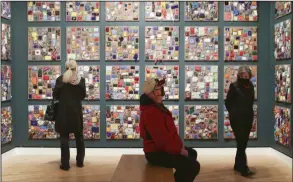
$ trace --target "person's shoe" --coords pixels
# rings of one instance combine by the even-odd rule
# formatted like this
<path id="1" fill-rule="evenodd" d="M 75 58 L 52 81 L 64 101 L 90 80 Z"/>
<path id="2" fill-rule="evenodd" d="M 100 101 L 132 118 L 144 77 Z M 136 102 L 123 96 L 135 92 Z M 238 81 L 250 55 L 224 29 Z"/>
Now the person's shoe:
<path id="1" fill-rule="evenodd" d="M 81 168 L 85 166 L 83 165 L 85 164 L 77 162 L 76 165 L 76 166 Z"/>
<path id="2" fill-rule="evenodd" d="M 255 174 L 255 172 L 251 171 L 248 167 L 246 170 L 241 172 L 241 176 L 247 177 L 251 176 Z"/>
<path id="3" fill-rule="evenodd" d="M 63 171 L 67 171 L 71 168 L 69 166 L 61 165 L 60 164 L 60 169 L 65 170 Z"/>

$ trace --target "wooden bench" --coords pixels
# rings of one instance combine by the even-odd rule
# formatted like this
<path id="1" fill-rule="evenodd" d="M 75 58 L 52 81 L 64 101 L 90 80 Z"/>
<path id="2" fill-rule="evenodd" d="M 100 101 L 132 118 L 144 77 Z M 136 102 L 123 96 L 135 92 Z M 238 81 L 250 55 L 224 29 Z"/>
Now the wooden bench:
<path id="1" fill-rule="evenodd" d="M 173 168 L 166 168 L 154 166 L 148 164 L 144 156 L 145 155 L 122 155 L 122 156 L 111 180 L 113 182 L 174 182 L 173 172 Z"/>

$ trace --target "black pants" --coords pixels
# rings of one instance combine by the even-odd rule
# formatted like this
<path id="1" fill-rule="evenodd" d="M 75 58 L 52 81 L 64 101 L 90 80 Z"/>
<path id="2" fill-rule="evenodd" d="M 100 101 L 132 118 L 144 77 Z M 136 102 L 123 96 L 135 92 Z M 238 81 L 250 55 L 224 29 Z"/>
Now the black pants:
<path id="1" fill-rule="evenodd" d="M 145 154 L 146 158 L 150 164 L 164 167 L 169 168 L 174 168 L 177 170 L 174 174 L 175 182 L 193 182 L 195 178 L 199 173 L 200 169 L 200 165 L 198 161 L 197 160 L 197 153 L 194 149 L 186 147 L 184 149 L 188 150 L 189 156 L 187 157 L 180 155 L 174 155 L 166 153 L 155 153 L 150 152 Z"/>
<path id="2" fill-rule="evenodd" d="M 64 166 L 69 166 L 70 155 L 69 144 L 69 133 L 65 134 L 60 134 L 61 144 L 61 164 Z M 83 133 L 74 133 L 74 136 L 76 141 L 77 153 L 76 160 L 78 164 L 83 164 L 85 153 L 85 148 L 83 136 Z"/>

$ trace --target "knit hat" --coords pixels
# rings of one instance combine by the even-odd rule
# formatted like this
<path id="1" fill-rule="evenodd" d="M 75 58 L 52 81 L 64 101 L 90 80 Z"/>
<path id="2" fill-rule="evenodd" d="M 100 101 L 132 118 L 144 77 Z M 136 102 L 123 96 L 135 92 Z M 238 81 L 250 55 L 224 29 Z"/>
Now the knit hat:
<path id="1" fill-rule="evenodd" d="M 157 86 L 161 86 L 165 84 L 165 79 L 160 80 L 153 78 L 149 77 L 147 78 L 146 79 L 144 83 L 143 90 L 144 95 L 145 94 L 148 94 L 152 92 L 155 88 Z"/>

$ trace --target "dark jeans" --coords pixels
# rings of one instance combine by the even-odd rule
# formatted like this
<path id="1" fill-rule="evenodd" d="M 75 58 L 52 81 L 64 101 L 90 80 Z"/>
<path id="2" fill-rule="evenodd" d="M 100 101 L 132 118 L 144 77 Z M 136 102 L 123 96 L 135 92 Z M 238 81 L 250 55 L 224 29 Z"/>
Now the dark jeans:
<path id="1" fill-rule="evenodd" d="M 145 154 L 146 158 L 150 164 L 164 167 L 169 168 L 174 168 L 177 170 L 174 174 L 175 182 L 193 182 L 195 178 L 199 173 L 200 169 L 200 165 L 198 161 L 197 160 L 197 153 L 194 149 L 186 147 L 184 149 L 188 150 L 189 156 L 187 157 L 180 155 L 174 155 L 166 153 L 161 153 L 150 152 Z"/>
<path id="2" fill-rule="evenodd" d="M 70 155 L 69 144 L 69 134 L 60 134 L 61 144 L 61 164 L 64 166 L 69 166 Z M 83 133 L 74 133 L 74 136 L 76 141 L 77 153 L 76 160 L 78 164 L 83 164 L 85 153 L 85 148 L 83 136 Z"/>

